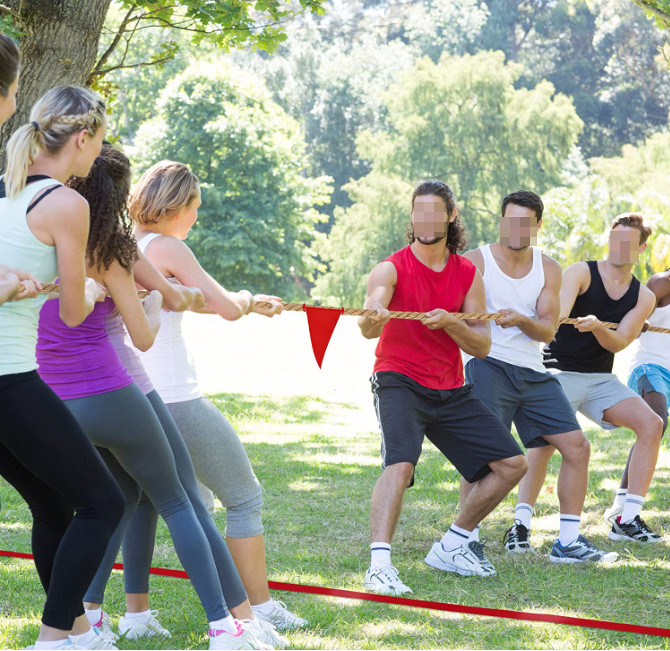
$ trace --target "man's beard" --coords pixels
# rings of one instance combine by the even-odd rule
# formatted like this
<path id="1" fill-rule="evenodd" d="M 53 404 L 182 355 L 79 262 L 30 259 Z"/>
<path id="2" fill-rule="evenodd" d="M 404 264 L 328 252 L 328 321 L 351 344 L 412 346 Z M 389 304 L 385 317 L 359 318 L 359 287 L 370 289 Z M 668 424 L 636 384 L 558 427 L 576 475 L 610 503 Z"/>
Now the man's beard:
<path id="1" fill-rule="evenodd" d="M 522 251 L 527 249 L 531 245 L 523 245 L 513 246 L 508 244 L 507 247 L 514 251 Z"/>
<path id="2" fill-rule="evenodd" d="M 446 234 L 445 236 L 435 237 L 415 237 L 415 240 L 424 245 L 431 245 L 436 244 L 446 239 Z"/>

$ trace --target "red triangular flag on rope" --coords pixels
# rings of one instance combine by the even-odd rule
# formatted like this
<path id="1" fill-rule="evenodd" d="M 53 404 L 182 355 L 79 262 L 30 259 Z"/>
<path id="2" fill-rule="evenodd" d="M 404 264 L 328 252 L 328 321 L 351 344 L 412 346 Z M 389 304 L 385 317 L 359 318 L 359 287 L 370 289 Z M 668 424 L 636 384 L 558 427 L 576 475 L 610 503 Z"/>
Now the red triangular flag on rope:
<path id="1" fill-rule="evenodd" d="M 344 312 L 343 308 L 338 309 L 307 306 L 303 304 L 303 309 L 306 313 L 312 346 L 315 358 L 320 369 L 321 367 L 325 353 L 335 327 L 341 314 Z"/>

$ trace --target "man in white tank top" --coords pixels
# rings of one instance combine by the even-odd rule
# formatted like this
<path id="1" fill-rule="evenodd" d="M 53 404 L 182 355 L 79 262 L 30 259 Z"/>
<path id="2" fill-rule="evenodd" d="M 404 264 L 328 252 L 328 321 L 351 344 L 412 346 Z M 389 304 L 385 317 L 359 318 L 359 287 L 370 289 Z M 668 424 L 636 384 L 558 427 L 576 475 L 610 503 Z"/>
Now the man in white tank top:
<path id="1" fill-rule="evenodd" d="M 508 195 L 503 201 L 500 222 L 500 242 L 485 246 L 465 254 L 477 267 L 484 277 L 487 311 L 503 315 L 491 326 L 492 345 L 489 355 L 485 359 L 467 358 L 465 369 L 466 382 L 473 385 L 473 393 L 499 416 L 510 430 L 513 422 L 526 448 L 553 445 L 561 452 L 562 460 L 557 490 L 561 511 L 559 536 L 548 555 L 553 563 L 608 562 L 616 559 L 617 555 L 600 551 L 579 533 L 580 517 L 586 493 L 590 447 L 575 417 L 574 412 L 559 383 L 543 366 L 540 342 L 551 342 L 557 329 L 560 307 L 561 268 L 557 262 L 530 245 L 536 243 L 544 207 L 539 196 L 526 190 Z M 505 536 L 505 548 L 514 554 L 532 551 L 529 538 L 534 499 L 521 481 L 514 523 Z M 461 479 L 461 504 L 476 486 Z"/>

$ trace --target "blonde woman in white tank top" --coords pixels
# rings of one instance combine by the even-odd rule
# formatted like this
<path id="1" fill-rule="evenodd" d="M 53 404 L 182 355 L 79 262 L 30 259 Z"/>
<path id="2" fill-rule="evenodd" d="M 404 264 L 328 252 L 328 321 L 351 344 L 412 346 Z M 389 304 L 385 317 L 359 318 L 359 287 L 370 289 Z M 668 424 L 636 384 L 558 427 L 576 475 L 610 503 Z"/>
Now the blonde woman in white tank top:
<path id="1" fill-rule="evenodd" d="M 190 452 L 198 479 L 216 495 L 227 509 L 226 539 L 256 616 L 267 620 L 281 630 L 305 626 L 307 622 L 290 612 L 283 603 L 271 600 L 267 580 L 263 526 L 261 517 L 262 491 L 241 442 L 226 419 L 199 389 L 194 368 L 181 332 L 181 314 L 164 312 L 160 331 L 153 348 L 140 356 L 146 371 L 179 428 Z M 138 247 L 166 278 L 201 290 L 208 304 L 200 311 L 217 315 L 232 322 L 252 312 L 270 317 L 281 312 L 281 300 L 276 296 L 254 295 L 245 290 L 234 292 L 225 289 L 204 270 L 183 240 L 195 222 L 201 201 L 198 180 L 183 164 L 163 160 L 145 172 L 131 194 L 129 212 L 136 224 Z M 257 307 L 256 301 L 268 301 L 271 307 Z"/>

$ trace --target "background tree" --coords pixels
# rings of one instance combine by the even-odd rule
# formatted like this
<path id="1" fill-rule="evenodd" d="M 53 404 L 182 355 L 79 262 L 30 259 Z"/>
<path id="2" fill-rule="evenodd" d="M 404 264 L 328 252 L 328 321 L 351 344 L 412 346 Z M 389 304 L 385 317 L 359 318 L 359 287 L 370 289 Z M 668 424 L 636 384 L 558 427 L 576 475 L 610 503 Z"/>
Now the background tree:
<path id="1" fill-rule="evenodd" d="M 4 151 L 9 136 L 16 127 L 26 121 L 31 105 L 49 88 L 61 84 L 89 85 L 111 71 L 165 62 L 175 54 L 168 35 L 162 52 L 145 61 L 128 60 L 130 45 L 144 28 L 153 25 L 189 33 L 195 42 L 207 39 L 225 48 L 249 45 L 271 51 L 284 37 L 284 23 L 304 9 L 321 13 L 324 0 L 227 0 L 223 2 L 202 2 L 198 0 L 121 0 L 120 4 L 125 12 L 108 47 L 98 56 L 98 44 L 111 0 L 5 0 L 0 6 L 5 26 L 9 26 L 19 38 L 24 57 L 21 79 L 21 91 L 15 116 L 6 122 L 0 131 L 0 153 Z M 112 63 L 113 55 L 120 55 L 120 59 Z"/>
<path id="2" fill-rule="evenodd" d="M 322 217 L 315 208 L 329 200 L 328 178 L 310 178 L 304 174 L 305 145 L 297 123 L 274 103 L 259 83 L 219 62 L 206 64 L 201 61 L 193 64 L 170 82 L 161 94 L 157 107 L 157 117 L 142 124 L 130 153 L 139 173 L 162 158 L 187 162 L 201 181 L 203 206 L 188 242 L 205 268 L 226 286 L 275 293 L 286 299 L 305 296 L 300 280 L 311 280 L 317 265 L 310 248 L 316 225 Z"/>

